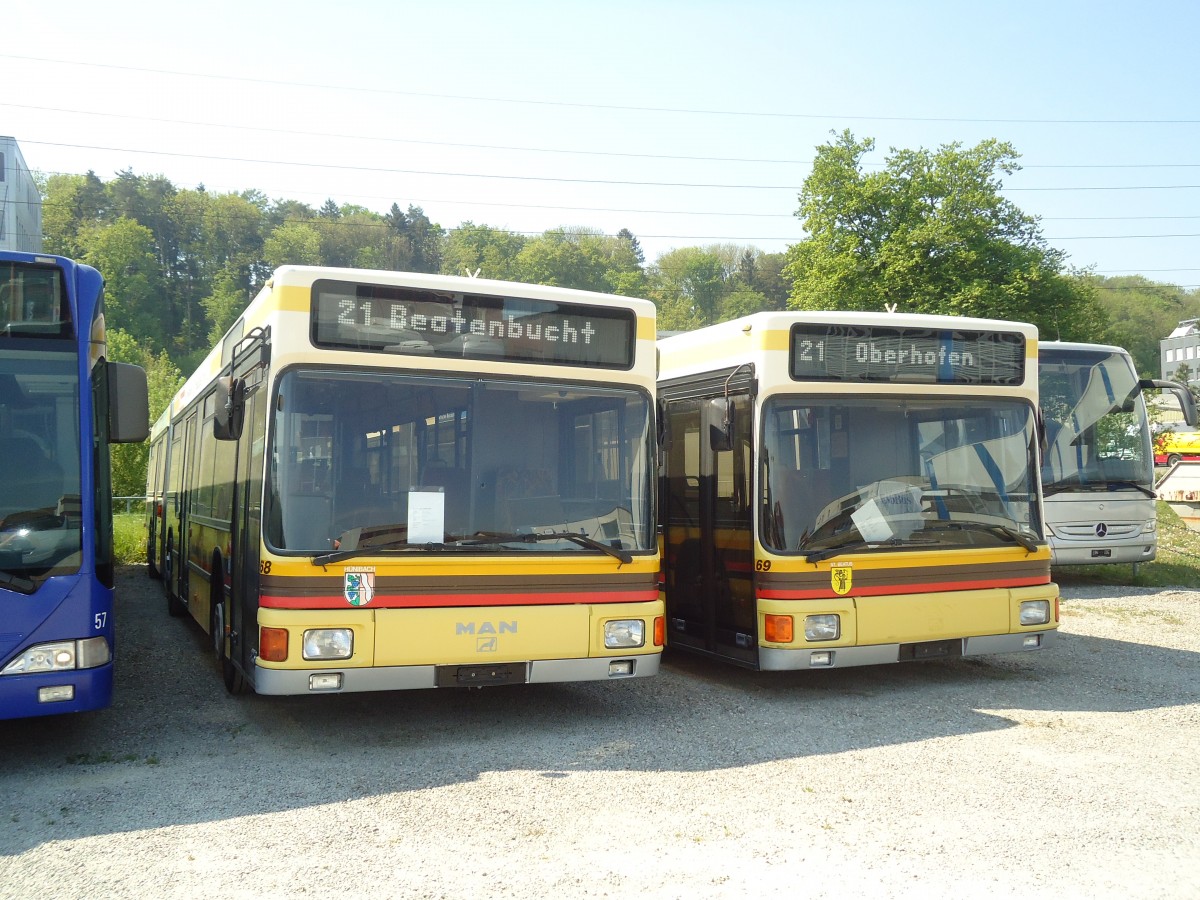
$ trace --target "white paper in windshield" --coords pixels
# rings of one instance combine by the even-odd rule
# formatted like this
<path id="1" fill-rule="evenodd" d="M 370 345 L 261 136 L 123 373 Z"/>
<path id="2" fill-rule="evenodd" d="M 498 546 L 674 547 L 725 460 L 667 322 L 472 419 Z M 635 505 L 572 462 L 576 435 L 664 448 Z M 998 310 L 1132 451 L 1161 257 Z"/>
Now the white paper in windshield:
<path id="1" fill-rule="evenodd" d="M 445 537 L 444 505 L 445 493 L 428 491 L 414 491 L 409 493 L 408 504 L 408 528 L 407 539 L 409 544 L 431 543 L 441 543 Z"/>

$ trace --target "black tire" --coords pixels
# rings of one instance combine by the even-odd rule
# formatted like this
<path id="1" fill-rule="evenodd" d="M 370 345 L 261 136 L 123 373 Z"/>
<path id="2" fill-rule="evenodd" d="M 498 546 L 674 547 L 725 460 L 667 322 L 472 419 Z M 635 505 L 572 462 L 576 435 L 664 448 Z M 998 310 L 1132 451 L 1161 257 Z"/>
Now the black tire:
<path id="1" fill-rule="evenodd" d="M 1181 458 L 1179 454 L 1172 453 L 1168 455 L 1167 460 L 1168 466 L 1173 466 L 1180 462 Z"/>

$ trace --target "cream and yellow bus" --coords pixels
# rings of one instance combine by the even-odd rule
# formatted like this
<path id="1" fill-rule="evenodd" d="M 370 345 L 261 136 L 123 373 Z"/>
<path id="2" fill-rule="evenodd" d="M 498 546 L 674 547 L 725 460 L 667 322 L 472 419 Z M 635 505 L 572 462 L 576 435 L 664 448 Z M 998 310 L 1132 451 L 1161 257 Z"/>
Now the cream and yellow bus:
<path id="1" fill-rule="evenodd" d="M 153 427 L 148 489 L 150 570 L 163 578 L 169 612 L 190 615 L 209 635 L 227 687 L 272 695 L 637 678 L 657 673 L 664 634 L 655 521 L 655 310 L 648 301 L 572 290 L 422 274 L 290 266 L 279 268 Z"/>
<path id="2" fill-rule="evenodd" d="M 663 447 L 660 486 L 668 644 L 764 670 L 831 668 L 1042 649 L 1052 644 L 1058 625 L 1058 587 L 1052 581 L 1040 501 L 1037 331 L 1030 325 L 968 318 L 844 312 L 762 313 L 660 340 L 659 407 Z"/>

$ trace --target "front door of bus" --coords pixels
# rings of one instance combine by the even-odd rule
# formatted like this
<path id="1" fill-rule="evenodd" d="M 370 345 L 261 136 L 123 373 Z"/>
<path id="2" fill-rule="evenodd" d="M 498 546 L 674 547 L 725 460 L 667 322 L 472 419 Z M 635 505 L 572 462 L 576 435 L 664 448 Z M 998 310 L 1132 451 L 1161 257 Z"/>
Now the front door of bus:
<path id="1" fill-rule="evenodd" d="M 667 615 L 670 632 L 669 642 L 752 666 L 757 660 L 757 619 L 754 602 L 750 488 L 751 456 L 751 405 L 747 394 L 730 397 L 734 407 L 732 449 L 713 450 L 710 432 L 724 425 L 708 399 L 683 399 L 666 403 L 667 438 L 663 504 Z"/>
<path id="2" fill-rule="evenodd" d="M 237 446 L 237 486 L 235 494 L 233 530 L 235 536 L 230 609 L 230 656 L 245 673 L 253 673 L 253 661 L 258 649 L 258 631 L 257 612 L 260 594 L 259 578 L 263 570 L 260 560 L 262 525 L 262 498 L 265 442 L 266 390 L 260 369 L 246 374 L 244 427 Z"/>

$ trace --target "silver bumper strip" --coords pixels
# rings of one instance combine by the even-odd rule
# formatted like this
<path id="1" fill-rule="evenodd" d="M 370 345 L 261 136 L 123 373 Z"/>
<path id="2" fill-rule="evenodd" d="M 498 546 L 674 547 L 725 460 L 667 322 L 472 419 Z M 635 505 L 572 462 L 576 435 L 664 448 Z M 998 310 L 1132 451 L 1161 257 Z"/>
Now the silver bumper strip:
<path id="1" fill-rule="evenodd" d="M 328 668 L 293 670 L 272 669 L 256 666 L 253 673 L 254 688 L 257 693 L 267 695 L 287 695 L 428 689 L 436 687 L 436 667 L 428 665 L 366 668 Z M 555 660 L 538 660 L 527 663 L 527 683 L 548 683 L 582 681 L 616 680 L 650 677 L 658 673 L 661 655 L 656 653 L 647 655 Z M 341 688 L 316 690 L 310 688 L 310 676 L 336 674 L 342 674 Z M 610 663 L 625 660 L 633 662 L 632 674 L 615 676 L 609 674 Z"/>

